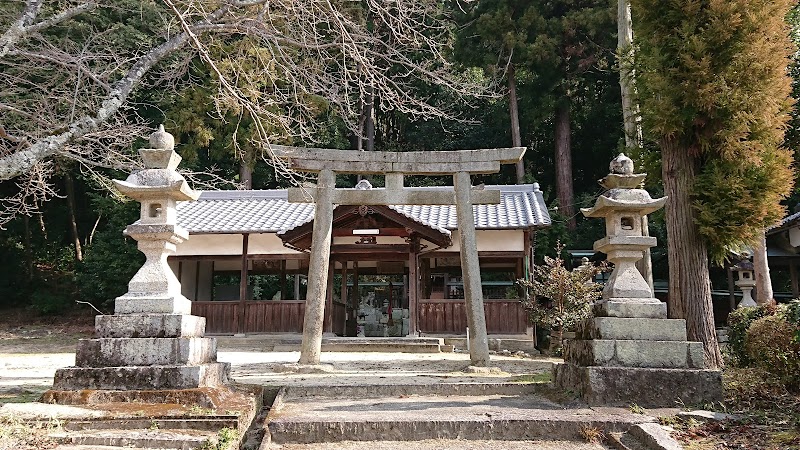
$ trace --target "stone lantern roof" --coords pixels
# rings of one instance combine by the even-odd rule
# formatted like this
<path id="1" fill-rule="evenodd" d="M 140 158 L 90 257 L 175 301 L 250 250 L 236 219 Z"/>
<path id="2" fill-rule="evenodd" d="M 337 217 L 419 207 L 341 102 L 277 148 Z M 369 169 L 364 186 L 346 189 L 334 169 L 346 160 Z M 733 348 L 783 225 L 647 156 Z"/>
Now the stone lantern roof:
<path id="1" fill-rule="evenodd" d="M 598 182 L 608 190 L 599 197 L 592 208 L 581 208 L 582 213 L 587 217 L 607 217 L 611 211 L 635 213 L 639 215 L 647 215 L 663 207 L 667 198 L 653 199 L 648 192 L 640 187 L 647 174 L 633 174 L 634 168 L 632 160 L 625 155 L 621 153 L 610 163 L 610 173 Z"/>

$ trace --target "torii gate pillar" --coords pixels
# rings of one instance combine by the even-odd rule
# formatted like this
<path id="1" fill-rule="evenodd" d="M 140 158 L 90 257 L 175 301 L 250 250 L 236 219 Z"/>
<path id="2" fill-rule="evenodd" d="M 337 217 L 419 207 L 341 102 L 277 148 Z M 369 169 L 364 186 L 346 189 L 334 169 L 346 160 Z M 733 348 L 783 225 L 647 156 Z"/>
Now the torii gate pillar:
<path id="1" fill-rule="evenodd" d="M 455 204 L 460 232 L 460 250 L 469 333 L 470 357 L 473 366 L 487 366 L 490 360 L 474 222 L 473 204 L 500 203 L 500 192 L 496 190 L 472 190 L 470 174 L 498 173 L 501 164 L 513 164 L 522 159 L 525 151 L 524 147 L 493 149 L 429 152 L 369 152 L 272 146 L 271 150 L 276 157 L 287 160 L 290 168 L 300 171 L 319 173 L 317 188 L 296 188 L 289 191 L 289 202 L 314 202 L 316 207 L 309 267 L 309 284 L 307 294 L 301 351 L 299 364 L 316 366 L 320 363 L 325 301 L 329 267 L 334 204 L 375 205 L 420 204 Z M 403 175 L 453 175 L 455 191 L 410 191 L 403 188 Z M 336 172 L 356 174 L 386 174 L 386 188 L 369 190 L 335 189 Z"/>
<path id="2" fill-rule="evenodd" d="M 480 270 L 471 197 L 471 183 L 470 174 L 466 172 L 459 172 L 454 175 L 454 184 L 456 199 L 457 218 L 459 226 L 460 252 L 464 293 L 466 305 L 467 322 L 469 329 L 469 346 L 471 363 L 475 366 L 486 366 L 490 360 Z"/>
<path id="3" fill-rule="evenodd" d="M 324 310 L 329 268 L 331 243 L 332 239 L 333 205 L 333 197 L 335 185 L 335 173 L 328 169 L 319 172 L 315 208 L 315 218 L 313 228 L 313 235 L 309 265 L 309 273 L 301 349 L 300 364 L 319 364 L 320 360 L 322 336 L 324 323 Z"/>

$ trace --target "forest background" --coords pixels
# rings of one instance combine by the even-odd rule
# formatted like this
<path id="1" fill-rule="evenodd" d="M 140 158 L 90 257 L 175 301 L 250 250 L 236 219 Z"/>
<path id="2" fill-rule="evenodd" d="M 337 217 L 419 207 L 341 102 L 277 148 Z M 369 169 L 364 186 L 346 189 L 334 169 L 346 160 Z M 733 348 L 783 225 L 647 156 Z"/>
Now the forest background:
<path id="1" fill-rule="evenodd" d="M 435 16 L 421 16 L 426 27 L 415 39 L 436 41 L 421 47 L 410 46 L 403 60 L 388 58 L 373 63 L 387 79 L 402 78 L 411 64 L 420 72 L 442 69 L 433 76 L 407 77 L 409 83 L 394 90 L 376 83 L 374 78 L 352 78 L 359 88 L 344 94 L 320 88 L 316 95 L 303 95 L 303 120 L 288 121 L 265 131 L 264 123 L 253 118 L 252 112 L 291 116 L 292 107 L 283 97 L 256 112 L 229 100 L 234 93 L 276 98 L 292 82 L 281 69 L 266 73 L 258 63 L 277 49 L 236 34 L 223 35 L 202 47 L 188 46 L 159 61 L 128 94 L 127 105 L 105 132 L 88 136 L 82 145 L 111 149 L 121 157 L 113 163 L 83 158 L 79 151 L 53 155 L 46 167 L 0 181 L 2 203 L 0 243 L 0 306 L 31 306 L 38 312 L 52 314 L 76 307 L 76 300 L 91 302 L 101 307 L 125 292 L 128 280 L 144 260 L 132 241 L 120 231 L 138 217 L 138 205 L 120 198 L 107 189 L 109 178 L 124 179 L 149 130 L 161 123 L 176 137 L 184 168 L 194 172 L 195 187 L 270 189 L 288 187 L 292 181 L 257 142 L 266 132 L 277 144 L 377 151 L 443 150 L 527 146 L 522 167 L 506 166 L 500 174 L 473 179 L 474 184 L 540 183 L 555 224 L 536 233 L 536 261 L 553 252 L 558 239 L 570 249 L 588 249 L 603 234 L 601 221 L 584 219 L 577 211 L 592 204 L 602 189 L 596 182 L 608 172 L 608 162 L 625 147 L 617 45 L 617 2 L 588 0 L 538 2 L 498 0 L 436 3 Z M 81 69 L 81 65 L 127 67 L 150 48 L 185 25 L 174 17 L 203 20 L 208 13 L 182 9 L 179 2 L 116 0 L 112 2 L 40 2 L 42 22 L 76 9 L 65 21 L 42 27 L 29 45 L 50 50 L 39 59 L 43 72 L 28 71 L 24 45 L 15 51 L 4 34 L 0 42 L 0 148 L 4 157 L 26 142 L 17 131 L 36 128 L 50 111 L 19 113 L 18 100 L 38 93 L 25 85 L 34 82 L 43 89 L 51 82 L 60 88 L 47 95 L 76 99 L 81 72 L 91 79 L 98 71 Z M 356 21 L 376 39 L 367 44 L 403 47 L 402 25 L 382 19 L 380 6 L 367 2 L 329 2 L 349 20 Z M 659 154 L 655 143 L 647 141 L 633 156 L 648 176 L 647 186 L 654 197 L 661 194 Z M 663 213 L 656 213 L 650 219 L 650 233 L 660 241 L 653 253 L 655 279 L 667 278 L 666 237 Z M 15 20 L 35 1 L 13 1 L 0 4 L 0 32 L 14 29 Z M 336 72 L 341 70 L 297 49 L 291 56 L 298 69 Z M 800 120 L 794 108 L 785 147 L 798 149 Z M 800 59 L 796 54 L 791 68 L 795 99 L 799 93 Z M 406 91 L 436 110 L 430 110 L 414 99 L 409 107 L 391 96 Z M 319 16 L 312 28 L 335 22 L 322 11 L 296 11 Z M 795 11 L 787 17 L 797 44 L 799 22 Z M 450 184 L 448 179 L 414 179 L 411 184 Z M 423 49 L 439 51 L 429 67 L 419 62 L 429 57 Z M 342 188 L 354 185 L 356 178 L 343 176 L 337 181 Z M 53 110 L 70 117 L 69 108 L 55 102 Z M 235 80 L 233 91 L 220 88 L 220 80 Z M 38 134 L 59 132 L 51 120 Z M 120 80 L 119 70 L 108 70 L 108 81 Z M 793 206 L 800 198 L 795 192 L 784 204 Z M 292 2 L 276 2 L 274 8 L 293 8 Z M 71 57 L 51 62 L 67 48 Z M 114 50 L 114 60 L 96 56 Z M 32 78 L 17 76 L 26 69 Z M 727 281 L 711 279 L 724 288 Z M 85 95 L 103 95 L 90 89 Z"/>

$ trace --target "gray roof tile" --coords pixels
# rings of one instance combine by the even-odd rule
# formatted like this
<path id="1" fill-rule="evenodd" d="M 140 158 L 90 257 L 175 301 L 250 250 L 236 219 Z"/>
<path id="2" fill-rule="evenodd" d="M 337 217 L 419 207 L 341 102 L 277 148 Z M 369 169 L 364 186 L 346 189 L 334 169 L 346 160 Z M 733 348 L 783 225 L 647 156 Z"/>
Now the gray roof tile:
<path id="1" fill-rule="evenodd" d="M 236 233 L 278 233 L 297 227 L 314 219 L 314 205 L 309 203 L 288 203 L 286 190 L 266 190 L 262 191 L 203 191 L 198 201 L 178 203 L 178 224 L 193 234 Z M 547 226 L 552 223 L 537 184 L 531 185 L 504 185 L 487 187 L 501 190 L 501 203 L 496 205 L 475 205 L 473 209 L 476 229 L 518 229 Z M 458 228 L 455 205 L 391 205 L 390 208 L 422 224 L 446 233 Z M 450 187 L 438 187 L 432 189 L 453 189 Z"/>

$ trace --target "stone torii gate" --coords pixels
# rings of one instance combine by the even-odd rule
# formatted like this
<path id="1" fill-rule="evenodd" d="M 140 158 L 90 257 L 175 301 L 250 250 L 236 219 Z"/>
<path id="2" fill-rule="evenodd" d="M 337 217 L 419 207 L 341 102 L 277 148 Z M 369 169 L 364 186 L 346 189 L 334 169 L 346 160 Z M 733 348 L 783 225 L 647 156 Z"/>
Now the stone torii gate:
<path id="1" fill-rule="evenodd" d="M 330 149 L 302 148 L 272 145 L 271 150 L 274 156 L 288 161 L 288 166 L 296 171 L 318 173 L 318 185 L 310 188 L 291 188 L 288 193 L 288 202 L 315 202 L 315 209 L 309 270 L 309 279 L 303 329 L 303 336 L 299 364 L 318 365 L 320 361 L 325 302 L 330 256 L 334 205 L 400 205 L 405 204 L 456 205 L 460 237 L 460 252 L 468 326 L 470 331 L 469 342 L 471 364 L 475 366 L 487 366 L 490 360 L 472 204 L 498 204 L 501 198 L 499 190 L 472 189 L 470 174 L 499 173 L 501 164 L 514 164 L 522 159 L 525 147 L 450 151 L 404 152 L 370 152 Z M 386 174 L 386 189 L 335 189 L 336 173 L 351 174 Z M 412 190 L 404 189 L 404 175 L 454 176 L 454 191 Z"/>

